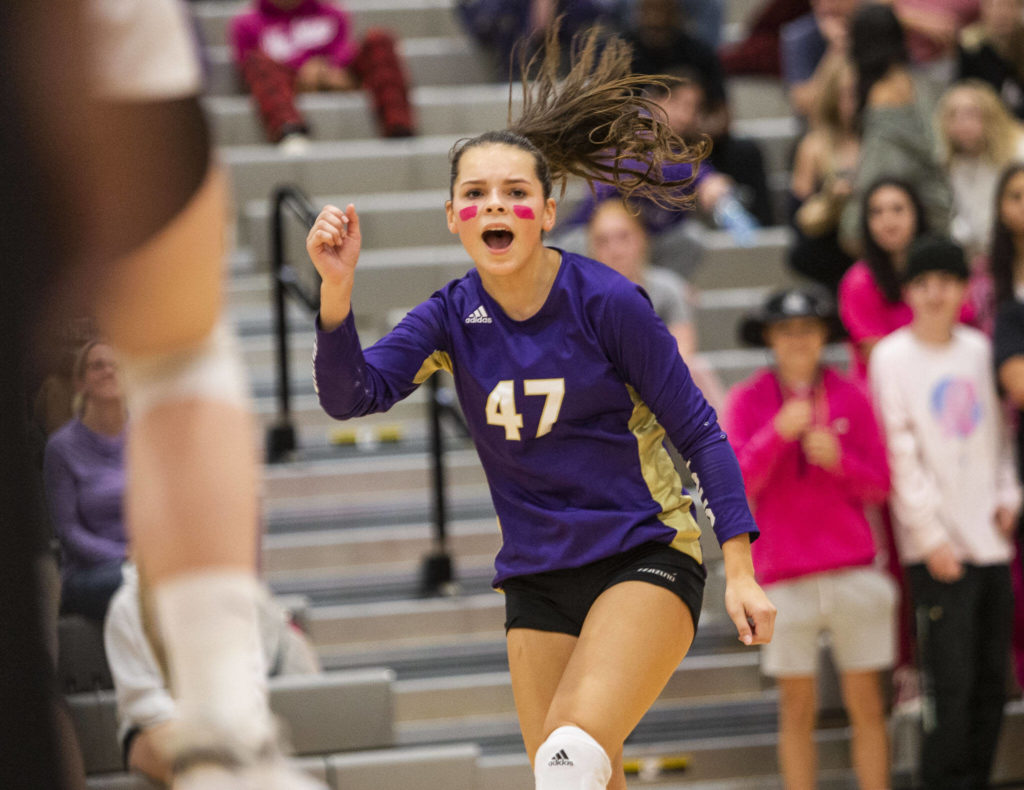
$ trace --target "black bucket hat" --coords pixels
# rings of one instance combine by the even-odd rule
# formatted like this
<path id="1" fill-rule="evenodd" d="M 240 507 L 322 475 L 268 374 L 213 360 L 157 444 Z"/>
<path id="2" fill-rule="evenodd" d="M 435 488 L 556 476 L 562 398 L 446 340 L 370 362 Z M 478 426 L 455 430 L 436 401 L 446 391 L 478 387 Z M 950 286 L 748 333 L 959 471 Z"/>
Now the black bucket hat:
<path id="1" fill-rule="evenodd" d="M 828 328 L 827 342 L 834 342 L 842 338 L 845 333 L 837 314 L 833 298 L 824 290 L 809 286 L 801 286 L 775 291 L 765 302 L 759 310 L 743 319 L 739 326 L 740 341 L 749 346 L 765 346 L 764 331 L 767 326 L 785 319 L 811 317 L 822 320 Z"/>
<path id="2" fill-rule="evenodd" d="M 906 269 L 903 274 L 903 283 L 906 284 L 918 277 L 929 272 L 944 272 L 966 282 L 969 278 L 969 272 L 963 248 L 951 240 L 939 236 L 925 235 L 915 240 L 908 249 Z"/>

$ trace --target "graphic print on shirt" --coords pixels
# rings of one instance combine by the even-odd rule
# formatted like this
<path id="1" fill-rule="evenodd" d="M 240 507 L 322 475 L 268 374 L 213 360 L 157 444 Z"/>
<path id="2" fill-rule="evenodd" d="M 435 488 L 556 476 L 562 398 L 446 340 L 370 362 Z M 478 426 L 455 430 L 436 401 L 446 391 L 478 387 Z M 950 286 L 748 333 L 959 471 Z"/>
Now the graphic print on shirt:
<path id="1" fill-rule="evenodd" d="M 262 47 L 272 60 L 283 63 L 304 52 L 322 48 L 331 42 L 337 34 L 337 19 L 317 17 L 308 19 L 296 19 L 286 26 L 271 27 L 264 32 L 261 43 Z"/>
<path id="2" fill-rule="evenodd" d="M 939 380 L 931 392 L 929 400 L 932 414 L 945 437 L 964 439 L 970 436 L 980 424 L 982 416 L 982 407 L 974 381 L 969 379 L 948 376 Z"/>
<path id="3" fill-rule="evenodd" d="M 515 398 L 515 380 L 501 380 L 489 394 L 485 409 L 488 424 L 502 426 L 506 432 L 506 439 L 517 441 L 521 439 L 520 430 L 523 426 L 523 416 L 516 411 Z M 539 438 L 549 433 L 558 418 L 565 393 L 565 378 L 551 378 L 549 379 L 528 379 L 523 381 L 523 391 L 526 396 L 544 396 L 545 398 L 535 438 Z"/>

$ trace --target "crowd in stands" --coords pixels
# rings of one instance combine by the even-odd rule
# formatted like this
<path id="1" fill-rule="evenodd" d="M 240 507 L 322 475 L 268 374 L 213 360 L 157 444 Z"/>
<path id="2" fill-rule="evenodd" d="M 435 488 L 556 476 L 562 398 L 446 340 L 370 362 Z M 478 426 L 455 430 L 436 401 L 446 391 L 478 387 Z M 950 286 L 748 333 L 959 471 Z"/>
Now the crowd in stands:
<path id="1" fill-rule="evenodd" d="M 743 40 L 723 43 L 721 0 L 460 1 L 454 13 L 489 55 L 497 79 L 514 75 L 514 45 L 532 41 L 560 15 L 566 36 L 598 22 L 623 33 L 634 45 L 636 72 L 674 77 L 650 88 L 675 130 L 690 145 L 712 144 L 706 164 L 666 173 L 694 196 L 691 212 L 670 211 L 651 201 L 624 205 L 611 187 L 598 186 L 555 229 L 553 244 L 593 256 L 645 288 L 708 399 L 720 411 L 742 467 L 762 538 L 753 545 L 756 570 L 779 611 L 775 639 L 762 653 L 763 669 L 780 687 L 780 763 L 786 788 L 814 787 L 815 679 L 820 636 L 827 634 L 853 731 L 852 760 L 861 788 L 888 787 L 885 671 L 918 667 L 927 726 L 921 764 L 928 787 L 985 787 L 999 732 L 1014 621 L 1024 645 L 1019 469 L 1010 459 L 1024 454 L 1024 0 L 767 0 L 749 22 Z M 142 733 L 173 715 L 157 645 L 149 637 L 144 591 L 129 564 L 121 503 L 126 411 L 110 346 L 92 339 L 62 361 L 37 398 L 35 420 L 49 437 L 42 465 L 54 530 L 61 547 L 62 610 L 106 623 L 128 764 L 154 777 L 165 775 Z M 313 132 L 295 97 L 313 91 L 368 90 L 382 137 L 406 137 L 418 132 L 405 69 L 394 36 L 376 28 L 357 39 L 349 13 L 327 0 L 255 0 L 229 27 L 236 65 L 270 140 L 289 154 L 304 151 Z M 753 244 L 754 228 L 787 222 L 794 229 L 787 259 L 800 284 L 774 292 L 739 328 L 744 344 L 767 349 L 769 363 L 727 393 L 699 347 L 695 317 L 700 297 L 685 279 L 702 264 L 695 217 L 730 231 L 738 244 Z M 784 207 L 772 198 L 762 150 L 731 130 L 727 77 L 750 73 L 782 80 L 799 128 Z M 275 609 L 267 607 L 267 651 L 280 671 L 316 671 L 316 662 Z M 824 362 L 827 345 L 841 341 L 849 347 L 849 369 Z M 1024 647 L 1016 653 L 1016 678 L 1024 685 Z"/>

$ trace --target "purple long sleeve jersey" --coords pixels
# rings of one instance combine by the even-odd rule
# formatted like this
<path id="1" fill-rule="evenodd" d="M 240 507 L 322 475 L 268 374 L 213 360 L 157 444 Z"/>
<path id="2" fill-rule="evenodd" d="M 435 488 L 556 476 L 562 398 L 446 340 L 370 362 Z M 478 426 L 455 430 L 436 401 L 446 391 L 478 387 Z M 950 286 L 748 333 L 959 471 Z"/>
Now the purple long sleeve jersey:
<path id="1" fill-rule="evenodd" d="M 560 268 L 544 306 L 524 322 L 511 319 L 486 292 L 476 270 L 452 282 L 410 312 L 392 332 L 363 352 L 351 317 L 330 333 L 317 328 L 313 373 L 321 406 L 333 417 L 343 419 L 386 410 L 441 368 L 453 373 L 456 390 L 488 480 L 504 541 L 496 559 L 495 587 L 511 576 L 581 566 L 653 540 L 669 544 L 702 561 L 693 499 L 687 494 L 663 443 L 667 434 L 690 467 L 719 542 L 757 529 L 748 507 L 738 464 L 714 413 L 692 380 L 674 339 L 656 316 L 644 291 L 611 269 L 585 257 L 563 251 Z"/>

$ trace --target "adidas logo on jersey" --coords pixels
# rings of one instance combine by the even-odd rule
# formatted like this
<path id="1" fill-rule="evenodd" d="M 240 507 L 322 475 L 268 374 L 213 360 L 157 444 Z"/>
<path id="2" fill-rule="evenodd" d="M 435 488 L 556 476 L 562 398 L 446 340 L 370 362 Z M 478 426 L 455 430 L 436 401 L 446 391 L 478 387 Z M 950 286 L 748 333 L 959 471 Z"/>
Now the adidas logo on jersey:
<path id="1" fill-rule="evenodd" d="M 570 759 L 564 749 L 558 751 L 551 759 L 548 763 L 548 767 L 555 767 L 560 766 L 571 767 L 575 764 Z"/>
<path id="2" fill-rule="evenodd" d="M 492 320 L 487 313 L 484 307 L 481 305 L 473 311 L 470 315 L 466 317 L 464 322 L 467 324 L 472 324 L 476 323 L 483 324 L 491 324 Z"/>

